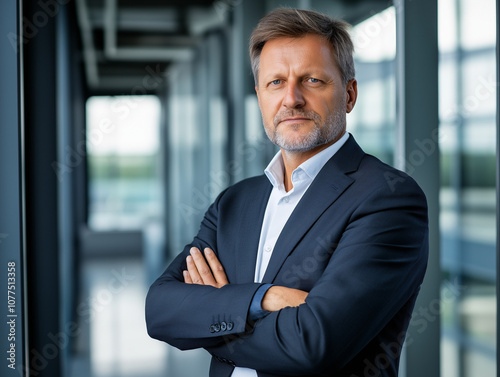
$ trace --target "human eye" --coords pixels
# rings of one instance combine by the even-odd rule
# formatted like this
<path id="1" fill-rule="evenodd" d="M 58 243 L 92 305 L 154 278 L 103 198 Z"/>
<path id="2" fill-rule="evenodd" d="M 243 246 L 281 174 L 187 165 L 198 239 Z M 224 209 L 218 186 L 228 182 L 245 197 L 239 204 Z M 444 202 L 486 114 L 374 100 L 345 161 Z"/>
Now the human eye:
<path id="1" fill-rule="evenodd" d="M 282 82 L 282 80 L 278 79 L 274 79 L 276 80 L 272 80 L 270 83 L 270 85 L 276 86 L 281 84 Z"/>
<path id="2" fill-rule="evenodd" d="M 311 77 L 307 79 L 307 81 L 313 84 L 319 83 L 322 81 L 318 79 L 313 77 Z"/>

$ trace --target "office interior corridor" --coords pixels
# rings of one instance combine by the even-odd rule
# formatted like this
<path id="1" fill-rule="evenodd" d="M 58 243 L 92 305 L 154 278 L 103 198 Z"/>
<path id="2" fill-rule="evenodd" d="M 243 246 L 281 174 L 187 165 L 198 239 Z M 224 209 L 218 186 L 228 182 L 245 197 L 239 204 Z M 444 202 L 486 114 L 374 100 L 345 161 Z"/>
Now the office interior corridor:
<path id="1" fill-rule="evenodd" d="M 139 258 L 116 259 L 100 258 L 87 261 L 82 267 L 81 275 L 82 283 L 82 290 L 77 306 L 77 318 L 80 330 L 75 342 L 76 349 L 69 362 L 69 377 L 177 377 L 208 376 L 209 354 L 201 350 L 182 352 L 163 343 L 150 338 L 147 333 L 144 316 L 144 302 L 149 284 L 143 261 Z"/>

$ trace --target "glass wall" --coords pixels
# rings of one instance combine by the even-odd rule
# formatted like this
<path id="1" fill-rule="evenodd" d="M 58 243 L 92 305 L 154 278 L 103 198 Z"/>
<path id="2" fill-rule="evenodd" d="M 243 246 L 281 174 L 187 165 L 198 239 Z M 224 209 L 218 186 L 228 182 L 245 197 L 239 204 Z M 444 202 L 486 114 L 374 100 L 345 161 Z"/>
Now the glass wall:
<path id="1" fill-rule="evenodd" d="M 440 50 L 439 83 L 441 170 L 441 213 L 440 218 L 443 277 L 441 299 L 442 325 L 442 352 L 441 373 L 443 377 L 496 377 L 496 270 L 495 160 L 496 140 L 496 93 L 497 87 L 495 51 L 496 17 L 495 2 L 490 0 L 439 0 L 439 46 Z"/>
<path id="2" fill-rule="evenodd" d="M 347 115 L 347 130 L 351 132 L 366 152 L 375 155 L 386 163 L 393 164 L 394 157 L 395 121 L 396 117 L 395 94 L 395 65 L 396 43 L 395 11 L 393 6 L 383 11 L 354 26 L 351 33 L 355 46 L 355 55 L 356 75 L 358 83 L 358 97 L 356 105 L 352 113 Z"/>
<path id="3" fill-rule="evenodd" d="M 96 96 L 88 99 L 86 108 L 87 116 L 87 142 L 89 173 L 89 214 L 88 225 L 92 230 L 131 229 L 140 229 L 147 218 L 158 218 L 161 214 L 160 168 L 159 151 L 160 102 L 157 96 Z"/>
<path id="4" fill-rule="evenodd" d="M 78 325 L 71 356 L 68 377 L 88 377 L 141 376 L 154 377 L 163 376 L 168 363 L 168 353 L 166 345 L 155 341 L 147 335 L 144 313 L 144 299 L 153 274 L 157 275 L 162 267 L 163 241 L 163 207 L 162 152 L 160 141 L 161 107 L 159 98 L 153 95 L 133 96 L 92 96 L 86 102 L 86 139 L 88 171 L 88 228 L 81 229 L 77 271 L 78 285 L 75 301 L 75 321 Z"/>
<path id="5" fill-rule="evenodd" d="M 221 32 L 213 32 L 207 36 L 205 43 L 197 48 L 193 61 L 173 65 L 166 74 L 170 84 L 166 89 L 166 112 L 164 137 L 167 152 L 166 171 L 168 237 L 168 247 L 172 252 L 172 256 L 177 255 L 196 233 L 206 210 L 216 197 L 230 182 L 233 166 L 228 163 L 227 152 L 228 125 L 227 90 L 227 80 L 224 69 L 227 63 L 225 35 Z"/>
<path id="6" fill-rule="evenodd" d="M 265 138 L 255 95 L 244 92 L 242 103 L 236 103 L 234 87 L 245 88 L 244 82 L 251 79 L 251 72 L 241 72 L 234 67 L 242 61 L 232 60 L 235 44 L 247 44 L 245 31 L 236 23 L 206 33 L 192 60 L 171 65 L 165 74 L 168 84 L 160 94 L 163 104 L 155 97 L 141 96 L 141 102 L 146 105 L 146 113 L 139 113 L 135 106 L 138 97 L 94 97 L 88 101 L 89 225 L 94 230 L 132 229 L 149 217 L 164 215 L 166 253 L 170 257 L 176 255 L 197 231 L 206 208 L 224 188 L 238 178 L 261 173 L 276 149 Z M 440 89 L 441 207 L 440 217 L 442 257 L 441 305 L 434 314 L 442 316 L 441 377 L 492 377 L 496 375 L 496 358 L 495 183 L 496 100 L 497 80 L 495 73 L 495 3 L 491 0 L 439 0 Z M 393 6 L 352 27 L 359 94 L 355 110 L 347 117 L 347 128 L 366 151 L 393 165 L 396 127 L 396 14 Z M 200 370 L 207 371 L 208 359 L 205 353 L 180 353 L 168 347 L 169 371 L 181 364 L 200 365 Z M 333 8 L 314 7 L 334 16 L 342 16 L 335 8 L 335 2 L 299 2 Z M 226 12 L 243 13 L 243 2 L 235 2 Z M 167 261 L 161 261 L 145 280 L 157 276 Z M 239 108 L 245 114 L 241 122 L 232 122 Z M 134 124 L 118 126 L 121 117 Z M 160 129 L 152 124 L 160 124 L 160 109 L 164 112 Z M 264 2 L 270 11 L 275 1 Z"/>

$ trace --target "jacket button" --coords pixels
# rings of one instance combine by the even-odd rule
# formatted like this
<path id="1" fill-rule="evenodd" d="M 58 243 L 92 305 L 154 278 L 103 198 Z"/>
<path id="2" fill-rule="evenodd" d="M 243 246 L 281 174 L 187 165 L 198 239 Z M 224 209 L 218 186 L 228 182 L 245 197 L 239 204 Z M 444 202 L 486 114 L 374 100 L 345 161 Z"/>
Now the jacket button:
<path id="1" fill-rule="evenodd" d="M 209 328 L 210 333 L 214 333 L 215 332 L 215 328 L 214 325 L 211 325 Z"/>
<path id="2" fill-rule="evenodd" d="M 227 327 L 227 326 L 226 322 L 222 321 L 224 322 L 221 322 L 220 327 L 221 325 L 221 331 L 226 331 Z"/>
<path id="3" fill-rule="evenodd" d="M 217 323 L 212 326 L 214 326 L 214 330 L 215 332 L 219 332 L 221 329 L 221 327 L 219 323 Z"/>
<path id="4" fill-rule="evenodd" d="M 227 331 L 231 331 L 233 328 L 233 322 L 228 322 L 227 325 Z"/>

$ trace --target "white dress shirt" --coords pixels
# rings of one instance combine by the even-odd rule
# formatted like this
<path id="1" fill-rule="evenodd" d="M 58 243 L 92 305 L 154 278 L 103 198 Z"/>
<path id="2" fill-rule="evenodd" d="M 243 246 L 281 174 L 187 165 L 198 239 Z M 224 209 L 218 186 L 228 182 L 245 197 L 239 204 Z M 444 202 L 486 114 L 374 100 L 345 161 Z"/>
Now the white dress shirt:
<path id="1" fill-rule="evenodd" d="M 290 216 L 302 197 L 309 187 L 316 176 L 326 163 L 342 146 L 347 140 L 349 135 L 346 131 L 343 136 L 335 143 L 304 162 L 293 171 L 291 178 L 293 187 L 290 191 L 286 192 L 284 184 L 284 164 L 281 151 L 276 154 L 265 170 L 265 174 L 271 183 L 273 188 L 268 201 L 262 225 L 257 257 L 254 281 L 260 283 L 263 278 L 279 236 Z M 258 377 L 255 370 L 247 368 L 236 367 L 230 377 Z"/>

